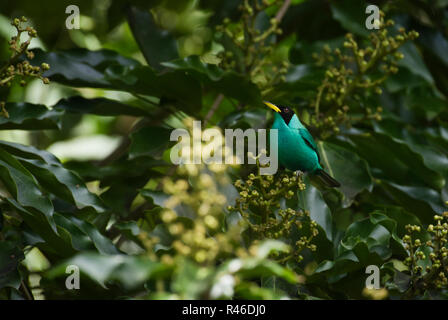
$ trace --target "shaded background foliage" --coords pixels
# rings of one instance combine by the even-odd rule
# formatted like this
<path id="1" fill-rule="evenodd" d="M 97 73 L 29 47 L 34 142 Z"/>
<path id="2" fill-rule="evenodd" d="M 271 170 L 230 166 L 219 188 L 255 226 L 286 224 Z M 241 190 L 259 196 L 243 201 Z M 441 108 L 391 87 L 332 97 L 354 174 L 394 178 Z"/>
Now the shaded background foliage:
<path id="1" fill-rule="evenodd" d="M 442 250 L 433 246 L 406 246 L 403 236 L 414 231 L 422 243 L 433 238 L 429 225 L 446 210 L 448 166 L 448 89 L 448 1 L 374 1 L 394 23 L 389 34 L 396 35 L 400 27 L 419 32 L 419 37 L 398 47 L 397 72 L 391 72 L 375 90 L 361 89 L 346 97 L 339 106 L 331 96 L 316 109 L 316 96 L 328 75 L 336 47 L 344 51 L 345 33 L 351 33 L 361 48 L 372 43 L 364 23 L 366 2 L 352 0 L 228 1 L 121 0 L 77 1 L 81 14 L 81 30 L 65 29 L 66 7 L 74 1 L 47 1 L 45 6 L 35 1 L 19 0 L 0 3 L 0 62 L 9 60 L 8 41 L 13 34 L 10 19 L 24 15 L 39 33 L 30 45 L 35 55 L 32 64 L 48 63 L 51 68 L 43 74 L 52 82 L 47 86 L 34 79 L 22 88 L 18 82 L 0 89 L 0 98 L 11 117 L 0 118 L 0 170 L 1 190 L 0 241 L 0 297 L 5 299 L 42 298 L 296 298 L 306 299 L 387 298 L 446 298 L 446 282 L 434 279 L 432 270 L 447 274 Z M 232 184 L 241 178 L 246 184 L 255 166 L 231 167 L 225 173 L 201 166 L 199 170 L 215 177 L 226 176 L 225 184 L 216 186 L 216 199 L 226 198 L 219 208 L 210 209 L 204 221 L 196 214 L 202 209 L 184 199 L 174 208 L 176 224 L 166 214 L 167 200 L 184 191 L 200 203 L 201 188 L 210 187 L 195 172 L 175 170 L 169 160 L 171 128 L 185 127 L 187 116 L 202 120 L 208 125 L 223 128 L 268 128 L 273 116 L 262 107 L 262 99 L 292 106 L 317 139 L 325 167 L 342 183 L 341 189 L 322 189 L 306 176 L 304 189 L 291 184 L 292 195 L 282 194 L 277 203 L 305 214 L 303 226 L 283 235 L 258 234 L 244 224 L 242 215 L 231 208 L 241 196 Z M 203 240 L 193 253 L 178 243 L 178 227 L 193 229 Z M 381 291 L 365 291 L 366 266 L 374 264 L 381 268 Z M 81 290 L 65 290 L 66 265 L 80 266 Z M 288 257 L 302 235 L 313 229 L 312 219 L 318 233 L 301 253 L 301 260 Z M 211 237 L 223 245 L 211 259 L 202 256 L 201 250 L 213 251 L 215 247 L 200 247 Z M 381 76 L 376 68 L 359 79 L 375 81 Z M 440 218 L 440 233 L 435 235 L 443 248 L 446 227 Z M 244 231 L 242 238 L 235 238 L 231 228 L 240 224 Z M 440 254 L 440 261 L 430 257 L 431 251 Z M 247 209 L 257 216 L 257 205 Z M 350 62 L 348 68 L 359 70 Z M 421 226 L 411 230 L 406 225 Z"/>

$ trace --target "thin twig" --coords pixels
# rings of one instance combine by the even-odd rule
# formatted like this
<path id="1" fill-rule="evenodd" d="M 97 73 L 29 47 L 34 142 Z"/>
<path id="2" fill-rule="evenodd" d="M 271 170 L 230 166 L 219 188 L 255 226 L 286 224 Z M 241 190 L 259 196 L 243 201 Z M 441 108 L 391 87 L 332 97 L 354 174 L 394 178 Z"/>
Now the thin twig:
<path id="1" fill-rule="evenodd" d="M 327 87 L 328 83 L 326 77 L 324 81 L 322 84 L 318 89 L 318 93 L 316 99 L 315 106 L 315 110 L 316 118 L 318 121 L 319 117 L 319 111 L 320 103 L 324 89 Z"/>
<path id="2" fill-rule="evenodd" d="M 34 299 L 33 295 L 32 295 L 24 281 L 22 279 L 21 284 L 21 286 L 25 295 L 28 300 L 34 300 Z"/>
<path id="3" fill-rule="evenodd" d="M 275 17 L 275 18 L 279 23 L 282 20 L 288 9 L 291 3 L 291 0 L 285 0 L 282 6 L 277 13 Z"/>
<path id="4" fill-rule="evenodd" d="M 224 98 L 224 95 L 220 93 L 216 98 L 207 114 L 204 119 L 204 127 L 219 107 Z"/>
<path id="5" fill-rule="evenodd" d="M 111 152 L 108 156 L 99 162 L 98 161 L 98 166 L 102 167 L 108 165 L 123 156 L 123 155 L 128 149 L 131 144 L 131 139 L 127 136 L 123 136 L 117 148 Z"/>

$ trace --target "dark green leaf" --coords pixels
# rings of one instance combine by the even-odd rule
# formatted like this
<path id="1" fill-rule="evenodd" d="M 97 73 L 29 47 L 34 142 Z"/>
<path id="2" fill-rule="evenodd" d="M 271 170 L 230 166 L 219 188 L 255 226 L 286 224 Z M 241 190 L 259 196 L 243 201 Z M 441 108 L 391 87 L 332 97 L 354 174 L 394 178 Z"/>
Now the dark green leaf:
<path id="1" fill-rule="evenodd" d="M 0 141 L 0 146 L 5 150 L 11 154 L 17 157 L 42 160 L 48 164 L 55 165 L 61 165 L 60 161 L 52 154 L 46 151 L 38 149 L 32 146 L 28 146 L 16 143 L 4 141 Z"/>
<path id="2" fill-rule="evenodd" d="M 198 81 L 184 72 L 169 72 L 158 74 L 148 66 L 143 66 L 137 61 L 123 57 L 113 51 L 108 50 L 90 51 L 82 49 L 46 53 L 36 49 L 36 58 L 32 63 L 44 61 L 50 64 L 51 68 L 46 75 L 54 81 L 77 87 L 90 87 L 117 90 L 157 97 L 165 97 L 190 112 L 200 110 L 202 101 L 201 96 L 201 87 Z"/>
<path id="3" fill-rule="evenodd" d="M 305 191 L 299 191 L 299 206 L 306 210 L 310 211 L 310 216 L 312 220 L 316 221 L 318 225 L 322 227 L 325 232 L 327 239 L 331 241 L 333 237 L 332 218 L 330 210 L 324 200 L 319 190 L 313 186 L 308 182 Z"/>
<path id="4" fill-rule="evenodd" d="M 99 253 L 104 254 L 118 254 L 118 251 L 112 243 L 111 240 L 103 236 L 96 228 L 96 227 L 88 222 L 84 221 L 73 216 L 65 216 L 58 214 L 57 217 L 58 217 L 57 222 L 59 224 L 66 227 L 70 226 L 70 232 L 74 240 L 74 235 L 72 231 L 75 226 L 82 234 L 87 236 L 90 242 L 94 244 Z"/>
<path id="5" fill-rule="evenodd" d="M 37 49 L 35 51 L 35 58 L 31 61 L 35 65 L 39 65 L 44 62 L 48 63 L 52 67 L 44 75 L 58 82 L 63 82 L 78 86 L 95 87 L 100 87 L 105 88 L 111 84 L 106 79 L 103 73 L 109 66 L 118 65 L 130 67 L 140 65 L 136 60 L 125 58 L 113 51 L 109 50 L 89 51 L 85 49 L 73 49 L 68 51 L 52 52 L 47 53 Z"/>
<path id="6" fill-rule="evenodd" d="M 128 10 L 128 21 L 134 36 L 146 60 L 150 66 L 156 69 L 161 69 L 160 63 L 174 59 L 178 57 L 177 46 L 176 39 L 166 30 L 164 30 L 157 26 L 152 15 L 149 11 L 140 9 L 136 7 L 130 7 Z"/>
<path id="7" fill-rule="evenodd" d="M 410 71 L 426 80 L 429 83 L 433 84 L 434 82 L 431 74 L 427 68 L 422 58 L 415 45 L 411 42 L 407 42 L 398 49 L 398 51 L 404 54 L 404 58 L 398 62 L 398 65 L 405 67 Z"/>
<path id="8" fill-rule="evenodd" d="M 321 142 L 318 143 L 321 158 L 321 162 L 325 170 L 341 184 L 340 190 L 344 193 L 345 197 L 344 201 L 346 206 L 349 205 L 356 195 L 362 191 L 365 190 L 371 191 L 373 186 L 369 168 L 366 161 L 362 159 L 356 154 L 340 146 L 327 142 Z"/>
<path id="9" fill-rule="evenodd" d="M 365 26 L 365 21 L 367 17 L 365 10 L 367 5 L 363 2 L 355 0 L 339 0 L 331 3 L 331 7 L 333 18 L 339 22 L 344 28 L 353 33 L 359 35 L 364 36 L 368 36 L 369 30 Z"/>
<path id="10" fill-rule="evenodd" d="M 65 270 L 67 265 L 75 265 L 79 267 L 81 273 L 85 275 L 105 288 L 108 282 L 112 281 L 116 281 L 120 283 L 127 289 L 134 289 L 150 279 L 153 274 L 165 271 L 167 267 L 143 257 L 137 257 L 122 255 L 103 256 L 92 252 L 87 252 L 79 254 L 50 270 L 44 276 L 52 279 L 57 277 L 66 276 Z"/>
<path id="11" fill-rule="evenodd" d="M 46 129 L 58 129 L 60 125 L 60 119 L 63 112 L 60 110 L 50 110 L 43 105 L 35 105 L 28 103 L 6 103 L 6 109 L 9 114 L 9 118 L 2 116 L 0 118 L 0 130 L 3 129 L 37 130 Z"/>
<path id="12" fill-rule="evenodd" d="M 406 185 L 413 182 L 415 184 L 423 183 L 435 189 L 441 189 L 445 183 L 443 176 L 436 172 L 430 169 L 425 165 L 423 157 L 419 154 L 412 151 L 410 147 L 405 143 L 383 134 L 375 133 L 367 135 L 350 135 L 350 139 L 354 142 L 357 153 L 363 158 L 367 160 L 371 167 L 375 167 L 381 169 L 383 176 L 388 179 L 393 180 L 400 184 Z"/>
<path id="13" fill-rule="evenodd" d="M 19 159 L 22 163 L 36 178 L 41 185 L 47 190 L 65 200 L 74 204 L 79 209 L 90 207 L 101 213 L 105 210 L 104 206 L 99 197 L 89 191 L 79 176 L 75 173 L 64 168 L 62 165 L 48 164 L 42 161 L 37 160 Z"/>
<path id="14" fill-rule="evenodd" d="M 422 187 L 418 187 L 394 184 L 394 183 L 383 182 L 382 185 L 389 193 L 392 198 L 399 204 L 405 208 L 410 212 L 414 213 L 423 223 L 430 223 L 434 215 L 444 211 L 444 204 L 439 193 L 429 188 Z"/>
<path id="15" fill-rule="evenodd" d="M 0 244 L 0 289 L 6 287 L 10 287 L 18 289 L 20 285 L 21 278 L 17 269 L 20 261 L 24 259 L 23 252 L 12 242 L 6 241 L 2 241 Z"/>
<path id="16" fill-rule="evenodd" d="M 155 157 L 160 156 L 167 147 L 170 142 L 170 136 L 171 130 L 163 127 L 145 127 L 136 132 L 131 135 L 131 139 L 132 141 L 129 155 L 131 159 L 142 156 L 148 156 Z"/>
<path id="17" fill-rule="evenodd" d="M 87 99 L 79 96 L 75 96 L 67 99 L 61 99 L 58 103 L 52 107 L 59 110 L 63 110 L 67 112 L 80 113 L 87 113 L 108 116 L 122 115 L 143 116 L 148 116 L 149 112 L 141 108 L 136 107 L 132 106 L 112 100 L 103 98 Z"/>
<path id="18" fill-rule="evenodd" d="M 203 83 L 212 87 L 212 88 L 228 97 L 234 98 L 245 104 L 258 105 L 261 103 L 261 96 L 257 86 L 248 80 L 243 76 L 231 71 L 225 71 L 214 65 L 203 63 L 198 56 L 191 56 L 186 58 L 162 63 L 165 66 L 177 70 L 186 71 Z"/>
<path id="19" fill-rule="evenodd" d="M 16 159 L 2 148 L 0 148 L 0 178 L 14 199 L 25 208 L 33 208 L 44 214 L 52 228 L 56 231 L 56 229 L 53 219 L 53 206 L 48 197 L 44 196 L 35 179 L 27 169 Z"/>

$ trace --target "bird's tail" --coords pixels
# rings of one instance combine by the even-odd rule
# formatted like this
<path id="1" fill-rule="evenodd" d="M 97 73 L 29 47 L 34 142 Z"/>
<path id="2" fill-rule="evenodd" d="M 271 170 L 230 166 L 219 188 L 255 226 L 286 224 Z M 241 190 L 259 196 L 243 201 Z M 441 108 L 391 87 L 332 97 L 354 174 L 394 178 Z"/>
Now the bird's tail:
<path id="1" fill-rule="evenodd" d="M 340 183 L 323 170 L 321 169 L 319 169 L 316 173 L 317 176 L 329 187 L 339 187 L 341 186 Z"/>

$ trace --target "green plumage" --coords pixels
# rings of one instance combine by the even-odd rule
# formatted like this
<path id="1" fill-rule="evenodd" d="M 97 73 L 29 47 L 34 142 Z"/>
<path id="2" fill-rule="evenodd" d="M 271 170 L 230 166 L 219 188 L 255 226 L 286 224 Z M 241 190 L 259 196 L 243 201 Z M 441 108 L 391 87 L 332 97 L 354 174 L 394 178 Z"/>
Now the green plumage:
<path id="1" fill-rule="evenodd" d="M 309 132 L 300 121 L 296 114 L 290 109 L 286 107 L 277 107 L 277 111 L 272 128 L 278 130 L 278 151 L 280 164 L 290 170 L 295 171 L 299 170 L 309 172 L 318 175 L 329 187 L 340 187 L 339 183 L 324 171 L 320 164 L 320 158 L 317 146 L 313 138 Z"/>

